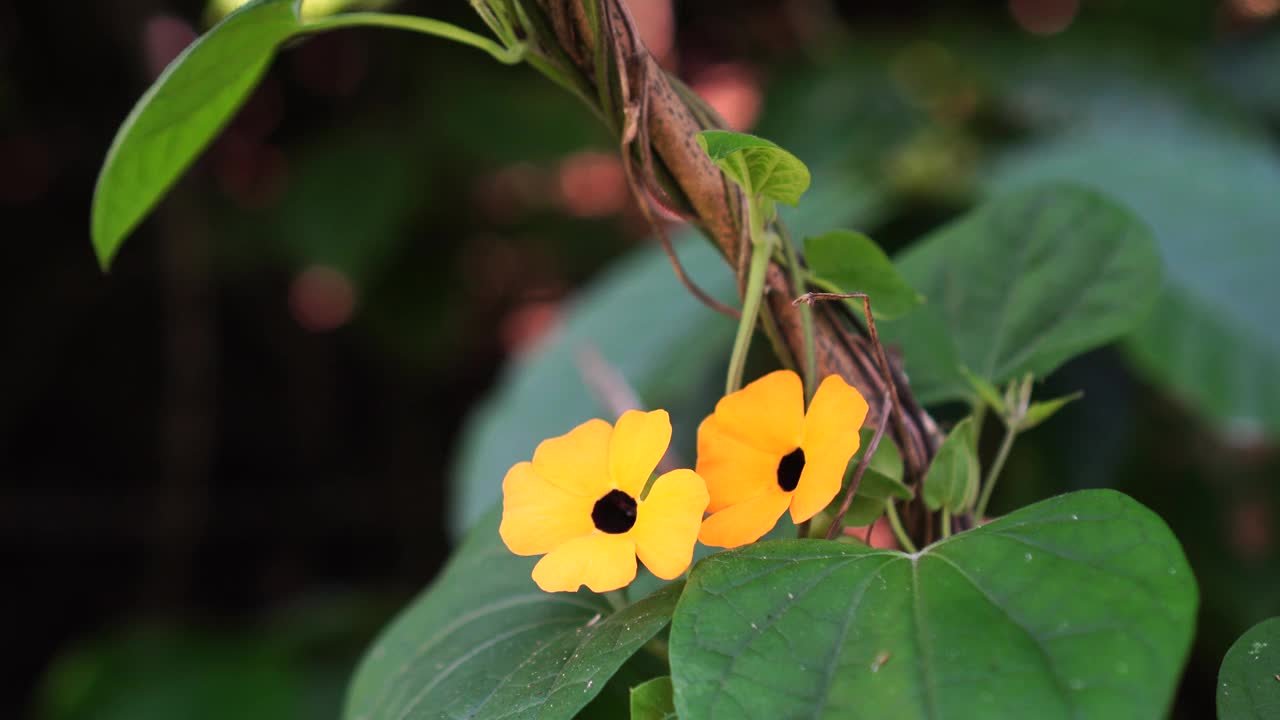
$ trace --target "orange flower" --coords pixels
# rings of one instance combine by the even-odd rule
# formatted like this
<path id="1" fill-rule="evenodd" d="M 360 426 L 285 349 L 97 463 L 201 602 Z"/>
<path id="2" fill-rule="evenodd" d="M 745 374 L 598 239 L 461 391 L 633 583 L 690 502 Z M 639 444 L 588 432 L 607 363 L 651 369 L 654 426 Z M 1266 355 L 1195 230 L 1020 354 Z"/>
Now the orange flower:
<path id="1" fill-rule="evenodd" d="M 845 469 L 860 443 L 858 432 L 869 409 L 863 396 L 838 376 L 828 376 L 817 390 L 806 414 L 802 382 L 795 372 L 785 370 L 774 372 L 719 400 L 714 412 L 699 427 L 696 471 L 706 482 L 710 495 L 709 512 L 714 513 L 704 522 L 699 538 L 706 546 L 735 547 L 755 541 L 771 530 L 788 507 L 795 522 L 808 520 L 828 505 L 840 490 Z"/>
<path id="2" fill-rule="evenodd" d="M 657 479 L 644 499 L 640 495 L 670 442 L 671 426 L 666 411 L 645 412 L 631 410 L 621 416 L 615 428 L 599 418 L 582 424 L 565 435 L 543 441 L 535 451 L 532 462 L 520 462 L 509 470 L 503 482 L 504 506 L 500 534 L 508 549 L 519 555 L 545 555 L 533 569 L 532 577 L 543 591 L 576 591 L 583 583 L 594 592 L 605 592 L 626 586 L 636 577 L 638 557 L 652 573 L 663 579 L 675 579 L 689 567 L 700 524 L 709 499 L 704 481 L 693 471 L 685 469 L 668 472 Z"/>

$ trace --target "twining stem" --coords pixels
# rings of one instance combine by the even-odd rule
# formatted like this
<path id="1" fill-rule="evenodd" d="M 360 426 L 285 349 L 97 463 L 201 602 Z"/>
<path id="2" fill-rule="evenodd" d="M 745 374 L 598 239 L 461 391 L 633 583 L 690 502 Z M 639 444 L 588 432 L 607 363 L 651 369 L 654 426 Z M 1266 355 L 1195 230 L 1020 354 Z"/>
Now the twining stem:
<path id="1" fill-rule="evenodd" d="M 944 506 L 941 512 L 941 537 L 945 539 L 950 537 L 952 533 L 952 521 L 950 509 Z"/>
<path id="2" fill-rule="evenodd" d="M 1005 463 L 1017 434 L 1016 424 L 1011 422 L 1006 427 L 1005 433 L 998 452 L 983 481 L 983 485 L 980 496 L 974 511 L 976 522 L 980 522 L 984 516 L 996 482 Z"/>
<path id="3" fill-rule="evenodd" d="M 888 498 L 885 503 L 885 513 L 896 538 L 901 548 L 907 552 L 912 553 L 917 552 L 917 548 L 911 540 L 905 531 L 898 515 L 892 498 Z"/>
<path id="4" fill-rule="evenodd" d="M 771 260 L 773 236 L 765 234 L 757 202 L 748 202 L 748 218 L 750 231 L 751 255 L 747 285 L 744 293 L 742 311 L 727 373 L 725 395 L 730 394 L 740 389 L 751 339 L 758 321 L 766 273 Z"/>
<path id="5" fill-rule="evenodd" d="M 810 305 L 804 304 L 799 307 L 804 349 L 804 357 L 802 361 L 806 403 L 811 400 L 816 390 L 817 380 L 814 328 L 812 309 Z M 789 233 L 783 227 L 782 243 L 794 292 L 800 293 L 807 289 L 804 284 L 806 273 L 799 263 L 798 256 Z"/>
<path id="6" fill-rule="evenodd" d="M 887 428 L 890 408 L 890 400 L 887 395 L 880 413 L 880 422 L 871 440 L 865 449 L 851 479 L 841 505 L 836 513 L 826 534 L 826 539 L 831 540 L 842 532 L 844 518 L 859 488 L 861 480 Z"/>
<path id="7" fill-rule="evenodd" d="M 341 14 L 308 22 L 304 26 L 305 32 L 321 32 L 340 28 L 376 26 L 408 30 L 447 39 L 485 51 L 500 63 L 514 65 L 525 59 L 527 46 L 520 42 L 506 47 L 492 40 L 449 23 L 428 18 L 397 14 L 366 12 Z"/>

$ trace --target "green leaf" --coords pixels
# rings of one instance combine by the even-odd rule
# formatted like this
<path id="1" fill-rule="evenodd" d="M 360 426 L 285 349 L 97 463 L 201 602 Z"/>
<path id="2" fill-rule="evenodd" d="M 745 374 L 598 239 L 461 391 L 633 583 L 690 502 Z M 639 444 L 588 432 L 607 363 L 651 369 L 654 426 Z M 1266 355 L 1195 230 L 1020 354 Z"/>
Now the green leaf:
<path id="1" fill-rule="evenodd" d="M 796 206 L 811 182 L 809 169 L 796 157 L 769 140 L 746 134 L 720 130 L 709 130 L 698 133 L 697 142 L 723 172 L 742 187 L 749 196 L 756 196 Z"/>
<path id="2" fill-rule="evenodd" d="M 893 498 L 904 500 L 911 500 L 916 494 L 899 480 L 885 475 L 869 468 L 864 474 L 856 494 L 844 519 L 845 526 L 856 527 L 870 525 L 884 513 L 886 500 Z M 847 482 L 836 500 L 843 498 Z"/>
<path id="3" fill-rule="evenodd" d="M 967 718 L 1161 718 L 1167 712 L 1192 640 L 1197 604 L 1196 583 L 1178 542 L 1160 518 L 1126 496 L 1109 490 L 1090 490 L 1050 499 L 909 554 L 852 544 L 807 540 L 765 542 L 711 556 L 694 567 L 671 624 L 670 657 L 676 708 L 681 718 L 711 717 L 713 713 L 746 718 L 821 717 Z"/>
<path id="4" fill-rule="evenodd" d="M 885 500 L 892 497 L 908 501 L 914 497 L 914 492 L 902 482 L 903 464 L 900 452 L 887 432 L 882 438 L 863 476 L 857 492 L 843 520 L 846 526 L 854 527 L 868 525 L 875 521 L 884 511 Z M 860 448 L 847 467 L 840 493 L 836 497 L 836 504 L 843 498 L 862 455 L 869 446 L 875 432 L 874 428 L 863 427 L 860 431 Z"/>
<path id="5" fill-rule="evenodd" d="M 545 593 L 538 589 L 529 575 L 538 558 L 516 557 L 502 545 L 497 530 L 499 515 L 496 509 L 479 523 L 439 577 L 379 637 L 363 659 L 350 688 L 345 715 L 349 720 L 377 720 L 407 718 L 570 718 L 594 698 L 623 663 L 666 626 L 682 587 L 678 581 L 615 613 L 601 597 L 590 593 Z"/>
<path id="6" fill-rule="evenodd" d="M 920 402 L 933 403 L 969 397 L 969 385 L 958 370 L 962 364 L 988 383 L 999 384 L 1030 371 L 1042 378 L 1071 357 L 1124 336 L 1147 316 L 1160 290 L 1161 262 L 1148 230 L 1132 213 L 1093 190 L 1071 184 L 1047 183 L 1002 195 L 927 236 L 902 256 L 898 265 L 906 279 L 929 298 L 929 303 L 881 329 L 882 336 L 901 345 L 906 369 Z"/>
<path id="7" fill-rule="evenodd" d="M 1280 267 L 1280 208 L 1275 189 L 1280 186 L 1280 152 L 1264 133 L 1185 120 L 1172 126 L 1167 117 L 1157 126 L 1119 122 L 1087 132 L 1080 132 L 1008 157 L 996 172 L 997 187 L 1012 187 L 1046 177 L 1068 177 L 1088 181 L 1129 205 L 1153 230 L 1166 264 L 1166 284 L 1158 309 L 1126 340 L 1125 349 L 1143 376 L 1167 389 L 1229 432 L 1280 436 L 1280 323 L 1275 322 L 1273 309 L 1280 306 L 1280 283 L 1275 282 L 1276 267 Z"/>
<path id="8" fill-rule="evenodd" d="M 299 18 L 300 0 L 251 0 L 227 16 L 175 58 L 139 100 L 113 139 L 95 188 L 91 224 L 92 241 L 101 266 L 107 269 L 124 240 L 239 108 L 268 67 L 278 46 L 293 36 L 350 27 L 382 27 L 408 30 L 452 40 L 487 52 L 498 61 L 509 64 L 522 60 L 525 46 L 502 47 L 490 39 L 434 19 L 383 13 L 348 13 L 304 23 Z"/>
<path id="9" fill-rule="evenodd" d="M 994 385 L 985 379 L 974 374 L 967 367 L 961 366 L 959 370 L 962 376 L 977 395 L 977 397 L 1001 417 L 1007 416 L 1008 409 L 1003 397 Z"/>
<path id="10" fill-rule="evenodd" d="M 1079 391 L 1068 395 L 1045 401 L 1040 401 L 1033 403 L 1028 407 L 1026 415 L 1019 423 L 1017 429 L 1021 431 L 1030 429 L 1040 424 L 1051 417 L 1067 404 L 1083 397 L 1083 392 Z"/>
<path id="11" fill-rule="evenodd" d="M 1235 641 L 1226 654 L 1220 669 L 1217 696 L 1217 713 L 1220 720 L 1260 720 L 1280 716 L 1280 617 L 1274 617 L 1256 624 Z"/>
<path id="12" fill-rule="evenodd" d="M 457 532 L 468 527 L 500 498 L 502 477 L 514 463 L 531 458 L 537 444 L 596 416 L 614 420 L 585 382 L 577 355 L 589 346 L 622 375 L 648 407 L 664 407 L 672 414 L 676 447 L 690 463 L 696 454 L 692 443 L 697 426 L 718 400 L 715 377 L 722 376 L 735 325 L 694 300 L 673 275 L 669 262 L 655 242 L 608 269 L 574 298 L 559 330 L 532 353 L 507 366 L 492 393 L 465 424 L 452 480 L 451 529 Z M 721 298 L 734 297 L 735 283 L 731 270 L 707 242 L 687 237 L 674 243 L 686 269 L 709 292 Z M 687 438 L 690 444 L 680 447 L 681 438 Z"/>
<path id="13" fill-rule="evenodd" d="M 903 278 L 888 257 L 875 242 L 864 234 L 843 230 L 837 230 L 805 239 L 805 258 L 811 270 L 822 280 L 837 288 L 839 292 L 863 292 L 869 296 L 874 318 L 888 320 L 905 314 L 925 300 Z M 863 307 L 860 300 L 851 299 L 846 301 L 858 316 L 862 317 Z"/>
<path id="14" fill-rule="evenodd" d="M 631 690 L 630 719 L 635 720 L 673 720 L 677 718 L 675 711 L 671 679 L 668 675 L 647 681 Z"/>
<path id="15" fill-rule="evenodd" d="M 269 65 L 276 47 L 301 29 L 296 0 L 254 0 L 237 9 L 175 58 L 137 103 L 116 134 L 96 184 L 92 213 L 92 239 L 100 264 L 106 269 L 124 240 L 241 105 Z"/>
<path id="16" fill-rule="evenodd" d="M 895 481 L 900 481 L 903 476 L 903 462 L 899 451 L 890 435 L 887 431 L 882 437 L 878 446 L 868 465 L 868 469 L 879 473 Z M 860 447 L 851 460 L 849 466 L 850 471 L 855 467 L 869 446 L 875 434 L 875 428 L 864 427 L 859 430 L 860 438 Z"/>
<path id="17" fill-rule="evenodd" d="M 926 505 L 931 511 L 946 507 L 953 514 L 969 510 L 976 498 L 979 484 L 980 470 L 975 450 L 972 417 L 966 417 L 953 428 L 942 444 L 926 472 L 922 494 Z"/>

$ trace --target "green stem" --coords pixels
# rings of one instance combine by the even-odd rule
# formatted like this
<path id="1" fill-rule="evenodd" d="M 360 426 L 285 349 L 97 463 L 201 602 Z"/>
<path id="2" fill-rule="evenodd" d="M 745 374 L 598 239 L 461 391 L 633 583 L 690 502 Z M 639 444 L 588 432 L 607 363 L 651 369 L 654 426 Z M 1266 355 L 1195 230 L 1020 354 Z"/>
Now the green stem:
<path id="1" fill-rule="evenodd" d="M 1017 433 L 1016 426 L 1013 422 L 1006 426 L 1005 434 L 997 454 L 984 480 L 980 496 L 975 509 L 975 522 L 980 522 L 984 516 L 995 485 L 1011 449 Z"/>
<path id="2" fill-rule="evenodd" d="M 917 548 L 904 530 L 892 499 L 886 500 L 885 507 L 886 516 L 897 540 L 901 548 L 907 552 L 912 553 L 917 552 Z"/>
<path id="3" fill-rule="evenodd" d="M 614 611 L 619 611 L 625 608 L 630 604 L 625 588 L 607 592 L 603 594 L 606 599 Z"/>
<path id="4" fill-rule="evenodd" d="M 306 23 L 303 28 L 307 32 L 323 32 L 335 29 L 354 27 L 383 27 L 408 30 L 447 39 L 485 51 L 501 63 L 511 65 L 517 64 L 526 58 L 526 47 L 522 42 L 506 48 L 492 40 L 449 23 L 428 18 L 406 15 L 370 12 L 340 14 Z"/>
<path id="5" fill-rule="evenodd" d="M 973 409 L 972 414 L 973 419 L 971 437 L 973 449 L 976 455 L 979 448 L 982 429 L 987 407 L 985 402 L 978 400 Z"/>
<path id="6" fill-rule="evenodd" d="M 747 285 L 743 299 L 743 307 L 726 379 L 726 395 L 734 392 L 740 388 L 751 339 L 756 326 L 763 294 L 764 282 L 771 255 L 769 238 L 765 234 L 756 204 L 754 200 L 748 203 L 748 216 L 751 246 L 751 257 Z"/>
<path id="7" fill-rule="evenodd" d="M 943 506 L 941 514 L 941 537 L 945 539 L 950 537 L 952 533 L 952 523 L 951 514 L 949 508 Z"/>
<path id="8" fill-rule="evenodd" d="M 806 403 L 811 400 L 816 389 L 817 377 L 813 315 L 812 307 L 807 303 L 801 303 L 799 307 L 804 346 L 804 357 L 801 362 L 804 369 L 804 383 L 806 398 Z M 789 234 L 783 229 L 782 244 L 789 271 L 794 293 L 802 294 L 807 290 L 804 279 L 806 274 L 800 265 L 795 247 Z"/>

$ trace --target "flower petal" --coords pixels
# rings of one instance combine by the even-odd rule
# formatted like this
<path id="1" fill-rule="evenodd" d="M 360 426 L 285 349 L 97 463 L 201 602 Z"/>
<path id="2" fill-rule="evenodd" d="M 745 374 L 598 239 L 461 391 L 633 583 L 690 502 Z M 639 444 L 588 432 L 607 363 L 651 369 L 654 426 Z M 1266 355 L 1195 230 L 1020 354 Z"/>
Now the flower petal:
<path id="1" fill-rule="evenodd" d="M 698 428 L 696 473 L 705 481 L 710 498 L 708 511 L 713 513 L 735 504 L 740 503 L 758 496 L 777 483 L 776 476 L 779 455 L 767 453 L 743 442 L 726 431 L 715 415 L 706 418 Z"/>
<path id="2" fill-rule="evenodd" d="M 826 507 L 839 492 L 851 454 L 828 453 L 814 457 L 806 455 L 806 462 L 795 490 L 792 494 L 790 510 L 792 519 L 795 523 L 800 523 L 811 518 Z"/>
<path id="3" fill-rule="evenodd" d="M 536 447 L 532 462 L 534 471 L 542 478 L 571 493 L 590 497 L 594 501 L 608 492 L 613 487 L 609 474 L 608 456 L 610 440 L 613 429 L 608 423 L 598 418 L 583 423 L 564 435 L 545 440 Z"/>
<path id="4" fill-rule="evenodd" d="M 704 545 L 729 548 L 737 547 L 757 540 L 771 530 L 788 507 L 791 496 L 775 486 L 756 498 L 731 506 L 712 515 L 704 521 L 698 538 Z"/>
<path id="5" fill-rule="evenodd" d="M 799 446 L 803 433 L 804 411 L 804 395 L 802 382 L 794 371 L 780 370 L 768 374 L 720 400 L 715 409 L 715 416 L 724 429 L 744 442 L 761 450 L 782 456 Z"/>
<path id="6" fill-rule="evenodd" d="M 548 592 L 574 592 L 584 583 L 592 591 L 600 593 L 618 589 L 627 585 L 635 578 L 637 570 L 635 544 L 629 533 L 618 534 L 596 533 L 568 541 L 543 557 L 533 569 L 532 577 L 541 589 Z"/>
<path id="7" fill-rule="evenodd" d="M 830 375 L 821 383 L 812 400 L 805 418 L 803 448 L 807 460 L 792 498 L 791 513 L 793 521 L 798 523 L 810 519 L 828 505 L 839 491 L 849 461 L 860 445 L 859 431 L 867 415 L 868 405 L 860 393 L 837 375 Z"/>
<path id="8" fill-rule="evenodd" d="M 613 432 L 609 447 L 609 465 L 614 485 L 634 498 L 638 498 L 669 445 L 672 431 L 668 413 L 664 410 L 649 411 L 629 410 L 620 417 Z"/>
<path id="9" fill-rule="evenodd" d="M 591 516 L 594 499 L 569 493 L 539 476 L 530 462 L 523 462 L 511 467 L 503 481 L 503 515 L 499 530 L 504 543 L 516 555 L 533 555 L 547 553 L 568 540 L 593 533 L 595 529 Z"/>
<path id="10" fill-rule="evenodd" d="M 664 474 L 656 480 L 647 497 L 638 506 L 636 523 L 631 532 L 639 558 L 654 575 L 665 580 L 674 579 L 684 572 L 692 561 L 693 551 L 709 498 L 704 481 L 691 470 L 681 469 Z"/>
<path id="11" fill-rule="evenodd" d="M 858 432 L 864 422 L 868 412 L 868 404 L 859 391 L 848 384 L 839 375 L 830 375 L 821 383 L 812 400 L 804 421 L 804 436 L 801 445 L 807 456 L 820 456 L 832 452 L 850 457 L 858 450 L 860 440 Z"/>

